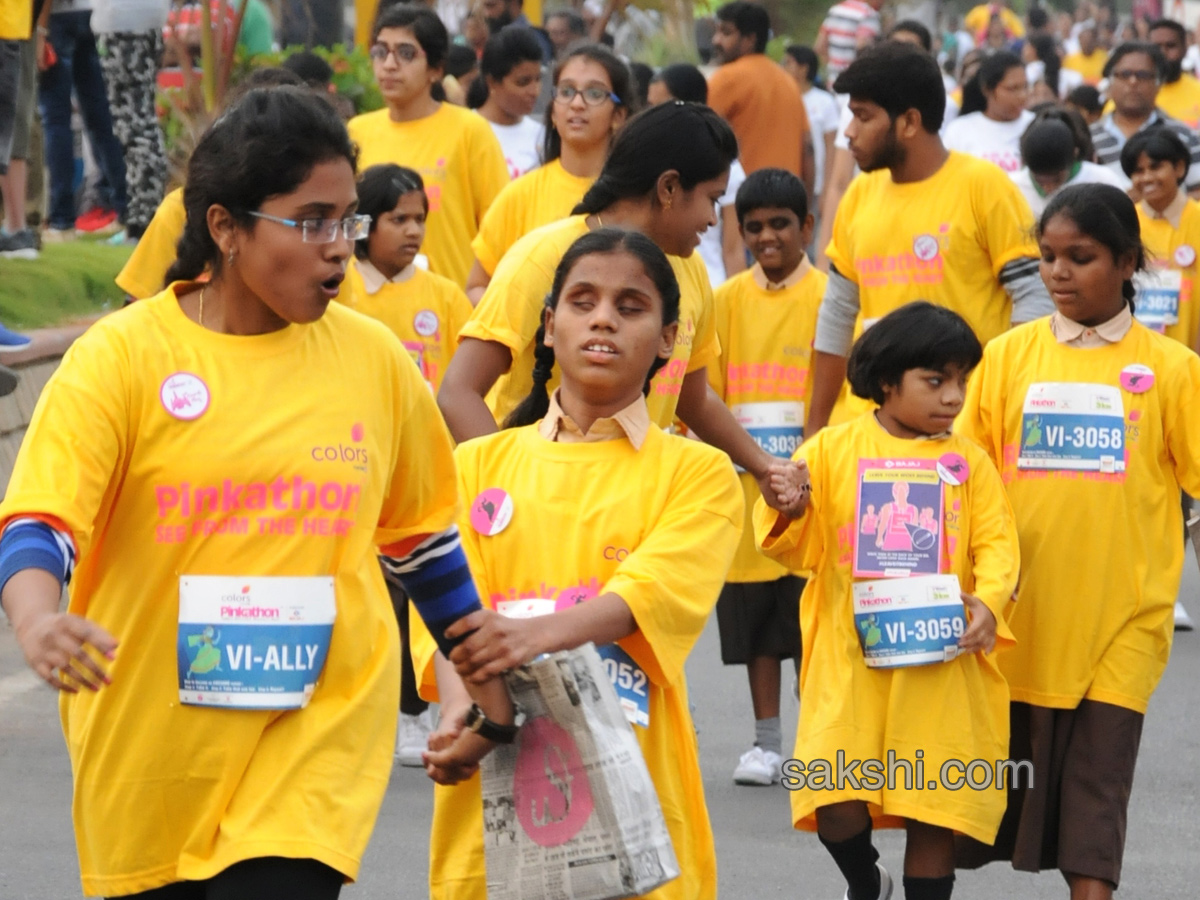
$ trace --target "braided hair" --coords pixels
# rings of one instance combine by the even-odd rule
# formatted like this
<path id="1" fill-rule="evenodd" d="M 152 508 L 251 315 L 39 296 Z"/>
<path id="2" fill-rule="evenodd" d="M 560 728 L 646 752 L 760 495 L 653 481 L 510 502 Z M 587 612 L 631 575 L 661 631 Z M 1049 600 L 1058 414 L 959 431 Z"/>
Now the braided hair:
<path id="1" fill-rule="evenodd" d="M 541 323 L 535 336 L 534 349 L 533 385 L 529 394 L 512 412 L 504 422 L 503 428 L 521 427 L 535 423 L 545 416 L 549 407 L 548 383 L 552 380 L 555 361 L 554 348 L 546 344 L 545 310 L 555 310 L 567 278 L 576 264 L 586 256 L 624 252 L 637 258 L 660 294 L 662 302 L 662 322 L 663 328 L 679 320 L 680 290 L 673 270 L 665 254 L 648 238 L 641 233 L 610 227 L 605 227 L 584 235 L 577 239 L 565 253 L 556 270 L 551 290 L 546 299 Z M 669 360 L 656 356 L 648 371 L 643 387 L 643 395 L 648 395 L 653 377 Z"/>

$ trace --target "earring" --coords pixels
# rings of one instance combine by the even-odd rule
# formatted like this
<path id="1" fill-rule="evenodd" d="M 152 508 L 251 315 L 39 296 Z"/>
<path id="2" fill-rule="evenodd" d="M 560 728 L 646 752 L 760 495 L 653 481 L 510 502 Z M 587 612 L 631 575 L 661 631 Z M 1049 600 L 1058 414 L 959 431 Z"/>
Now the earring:
<path id="1" fill-rule="evenodd" d="M 235 252 L 232 248 L 229 252 L 228 260 L 228 264 L 231 268 L 234 264 L 235 256 Z"/>

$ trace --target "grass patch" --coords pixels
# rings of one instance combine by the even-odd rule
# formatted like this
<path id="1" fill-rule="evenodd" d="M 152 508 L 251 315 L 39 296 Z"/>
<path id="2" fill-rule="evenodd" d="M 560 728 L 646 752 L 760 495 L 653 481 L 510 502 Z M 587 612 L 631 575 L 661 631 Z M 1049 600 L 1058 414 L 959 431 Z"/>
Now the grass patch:
<path id="1" fill-rule="evenodd" d="M 113 281 L 133 251 L 131 247 L 110 245 L 85 241 L 45 245 L 38 260 L 0 259 L 0 321 L 14 330 L 53 326 L 119 307 L 125 296 Z"/>

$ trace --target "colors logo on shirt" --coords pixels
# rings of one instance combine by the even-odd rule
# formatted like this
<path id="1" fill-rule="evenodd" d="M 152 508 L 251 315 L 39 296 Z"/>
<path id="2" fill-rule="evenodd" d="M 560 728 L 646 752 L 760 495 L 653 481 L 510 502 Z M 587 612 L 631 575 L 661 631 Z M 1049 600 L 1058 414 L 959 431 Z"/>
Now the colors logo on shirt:
<path id="1" fill-rule="evenodd" d="M 311 447 L 310 456 L 315 462 L 345 462 L 352 463 L 356 469 L 365 470 L 369 458 L 367 448 L 353 445 L 362 443 L 365 437 L 365 426 L 361 423 L 355 423 L 351 429 L 351 445 L 340 443 L 335 445 L 317 446 Z"/>
<path id="2" fill-rule="evenodd" d="M 160 399 L 164 408 L 171 416 L 182 421 L 191 421 L 197 419 L 207 411 L 211 399 L 209 389 L 202 379 L 190 372 L 178 372 L 166 377 L 160 388 Z"/>

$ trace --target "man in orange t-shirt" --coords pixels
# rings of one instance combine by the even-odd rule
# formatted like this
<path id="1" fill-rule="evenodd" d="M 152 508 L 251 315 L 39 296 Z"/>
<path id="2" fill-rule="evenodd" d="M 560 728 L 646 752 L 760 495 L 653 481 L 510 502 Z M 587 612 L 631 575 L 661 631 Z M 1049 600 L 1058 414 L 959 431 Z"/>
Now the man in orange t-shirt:
<path id="1" fill-rule="evenodd" d="M 769 16 L 763 7 L 745 0 L 736 0 L 719 8 L 716 13 L 717 29 L 712 42 L 714 60 L 721 65 L 709 80 L 709 105 L 731 123 L 739 144 L 739 158 L 746 174 L 768 167 L 781 168 L 801 177 L 811 194 L 814 169 L 810 131 L 802 96 L 797 85 L 778 65 L 764 54 L 770 31 Z"/>

